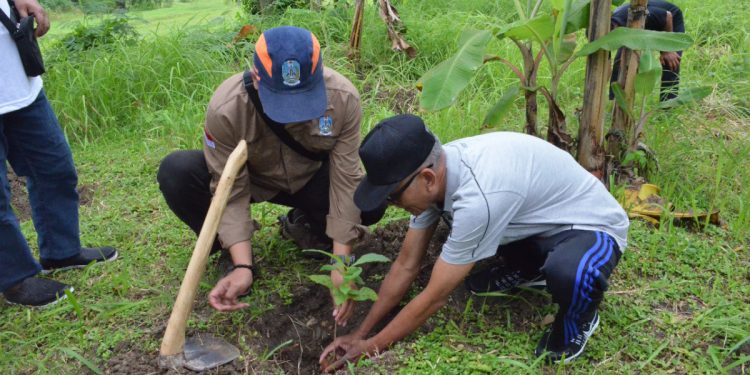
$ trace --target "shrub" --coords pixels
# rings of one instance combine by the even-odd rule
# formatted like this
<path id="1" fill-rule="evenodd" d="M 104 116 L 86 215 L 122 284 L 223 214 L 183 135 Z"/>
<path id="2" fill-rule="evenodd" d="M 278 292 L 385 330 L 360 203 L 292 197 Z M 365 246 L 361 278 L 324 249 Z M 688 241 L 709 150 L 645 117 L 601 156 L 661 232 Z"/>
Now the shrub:
<path id="1" fill-rule="evenodd" d="M 136 40 L 138 35 L 134 28 L 129 23 L 128 17 L 124 16 L 117 16 L 110 18 L 106 18 L 99 23 L 92 26 L 85 23 L 79 23 L 72 32 L 68 33 L 62 40 L 62 44 L 68 51 L 75 52 L 82 52 L 97 47 L 110 45 L 118 41 L 129 42 Z"/>
<path id="2" fill-rule="evenodd" d="M 164 7 L 168 7 L 173 4 L 173 0 L 126 0 L 128 1 L 122 0 L 118 0 L 123 2 L 128 9 L 154 9 Z"/>
<path id="3" fill-rule="evenodd" d="M 281 12 L 288 8 L 307 8 L 311 5 L 309 0 L 241 0 L 240 3 L 242 9 L 245 14 L 252 14 Z"/>
<path id="4" fill-rule="evenodd" d="M 69 0 L 40 0 L 40 4 L 48 11 L 68 11 L 74 8 L 76 6 Z"/>

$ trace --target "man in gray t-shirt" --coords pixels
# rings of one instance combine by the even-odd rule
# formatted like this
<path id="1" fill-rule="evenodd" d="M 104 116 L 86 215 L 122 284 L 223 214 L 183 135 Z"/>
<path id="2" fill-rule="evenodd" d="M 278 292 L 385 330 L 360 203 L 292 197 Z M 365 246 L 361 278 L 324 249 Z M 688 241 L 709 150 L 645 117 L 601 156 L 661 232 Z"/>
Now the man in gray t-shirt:
<path id="1" fill-rule="evenodd" d="M 588 339 L 599 324 L 598 306 L 608 285 L 608 278 L 625 248 L 629 223 L 626 213 L 600 182 L 576 163 L 569 154 L 538 138 L 518 133 L 499 132 L 457 140 L 442 146 L 416 115 L 400 115 L 382 121 L 366 137 L 360 149 L 360 156 L 368 174 L 355 192 L 354 201 L 364 211 L 387 201 L 412 213 L 409 228 L 399 254 L 379 290 L 378 299 L 363 322 L 354 333 L 337 339 L 326 348 L 321 359 L 333 350 L 342 349 L 347 352 L 332 368 L 363 355 L 382 350 L 414 331 L 446 302 L 449 295 L 466 277 L 466 287 L 473 292 L 508 291 L 524 286 L 546 286 L 559 308 L 554 324 L 543 334 L 536 350 L 538 356 L 545 355 L 552 362 L 570 361 L 582 353 Z M 451 231 L 434 266 L 429 283 L 382 331 L 366 340 L 369 332 L 403 297 L 415 277 L 438 222 L 442 218 L 450 225 Z M 480 271 L 468 275 L 475 263 L 500 254 Z"/>

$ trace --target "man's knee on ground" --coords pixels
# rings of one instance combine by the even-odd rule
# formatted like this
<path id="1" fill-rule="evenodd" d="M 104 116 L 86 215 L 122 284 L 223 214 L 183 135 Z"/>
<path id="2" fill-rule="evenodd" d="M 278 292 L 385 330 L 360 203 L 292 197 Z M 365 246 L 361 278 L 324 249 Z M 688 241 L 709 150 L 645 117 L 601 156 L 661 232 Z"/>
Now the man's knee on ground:
<path id="1" fill-rule="evenodd" d="M 157 181 L 161 190 L 165 195 L 174 192 L 182 187 L 184 187 L 188 180 L 189 172 L 191 168 L 190 164 L 190 159 L 185 156 L 187 156 L 185 151 L 175 151 L 168 155 L 161 161 L 157 175 Z"/>

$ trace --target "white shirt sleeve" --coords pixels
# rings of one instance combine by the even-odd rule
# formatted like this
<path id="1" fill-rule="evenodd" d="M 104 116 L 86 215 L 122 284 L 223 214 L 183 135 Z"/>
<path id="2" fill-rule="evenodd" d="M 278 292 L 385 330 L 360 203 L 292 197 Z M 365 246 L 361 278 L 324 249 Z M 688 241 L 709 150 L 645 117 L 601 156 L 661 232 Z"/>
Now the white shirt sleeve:
<path id="1" fill-rule="evenodd" d="M 429 227 L 439 220 L 441 214 L 440 210 L 435 207 L 431 207 L 422 213 L 418 216 L 411 215 L 409 222 L 409 228 L 416 229 L 424 229 Z"/>

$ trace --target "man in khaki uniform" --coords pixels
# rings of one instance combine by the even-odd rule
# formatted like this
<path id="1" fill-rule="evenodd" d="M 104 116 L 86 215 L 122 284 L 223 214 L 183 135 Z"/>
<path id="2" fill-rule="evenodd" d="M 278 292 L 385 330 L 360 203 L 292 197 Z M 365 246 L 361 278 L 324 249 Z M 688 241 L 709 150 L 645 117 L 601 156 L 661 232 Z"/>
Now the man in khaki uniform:
<path id="1" fill-rule="evenodd" d="M 287 217 L 281 217 L 282 229 L 301 247 L 332 248 L 333 254 L 351 259 L 352 245 L 363 233 L 362 224 L 371 225 L 383 216 L 385 205 L 369 212 L 361 212 L 353 202 L 354 191 L 363 176 L 359 158 L 361 108 L 358 92 L 349 80 L 332 69 L 324 68 L 319 43 L 309 30 L 287 26 L 270 29 L 262 34 L 256 44 L 253 71 L 233 75 L 221 84 L 210 101 L 205 122 L 203 151 L 176 151 L 163 160 L 158 173 L 160 188 L 169 206 L 178 217 L 198 234 L 228 156 L 240 140 L 248 141 L 248 167 L 241 170 L 236 180 L 218 230 L 218 239 L 213 249 L 228 248 L 234 265 L 229 273 L 219 281 L 209 295 L 210 304 L 219 311 L 232 311 L 249 306 L 237 300 L 250 291 L 254 275 L 250 237 L 255 227 L 247 209 L 251 203 L 267 201 L 293 207 Z M 333 309 L 337 323 L 345 323 L 352 311 L 351 300 Z M 339 272 L 331 272 L 333 284 L 339 285 L 343 280 Z"/>

